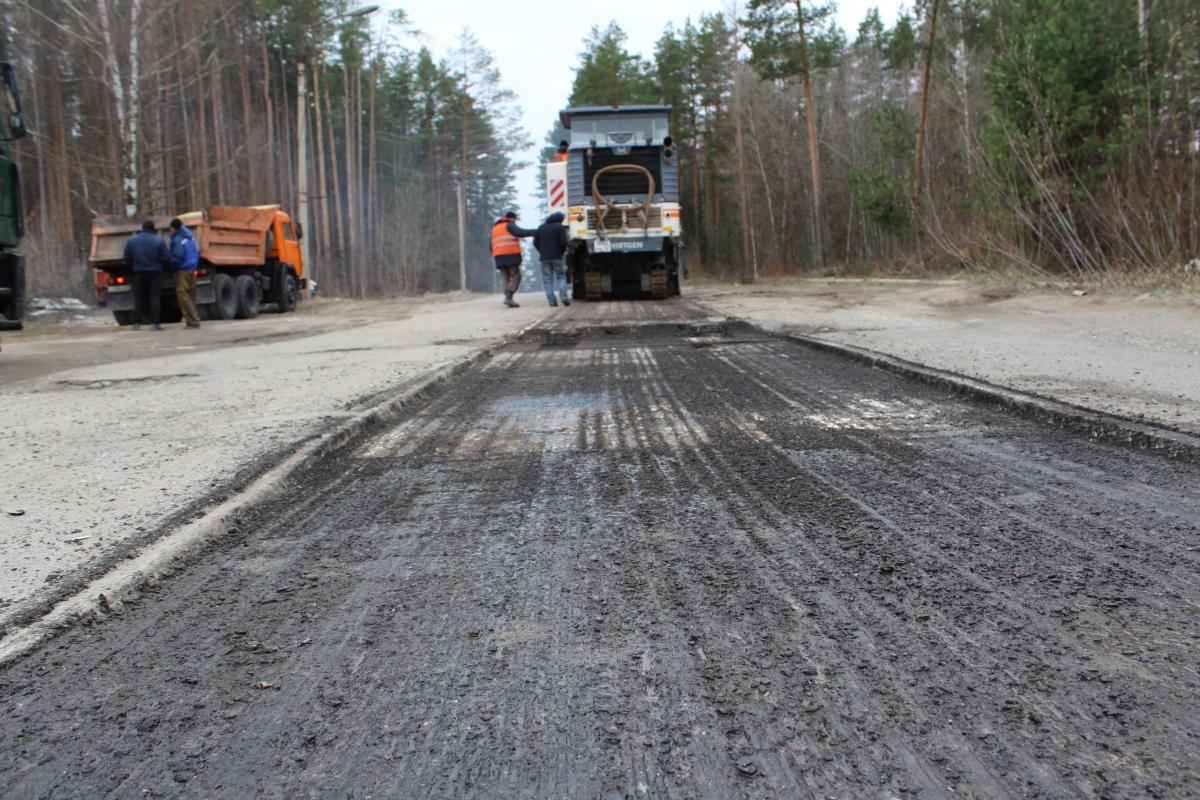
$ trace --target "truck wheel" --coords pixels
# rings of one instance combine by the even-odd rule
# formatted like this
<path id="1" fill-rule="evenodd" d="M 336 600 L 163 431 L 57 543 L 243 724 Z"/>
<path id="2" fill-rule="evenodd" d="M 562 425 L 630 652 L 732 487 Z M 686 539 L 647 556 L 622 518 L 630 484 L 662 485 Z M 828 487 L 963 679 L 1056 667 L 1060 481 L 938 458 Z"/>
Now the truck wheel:
<path id="1" fill-rule="evenodd" d="M 227 274 L 221 273 L 214 276 L 213 285 L 215 301 L 211 306 L 214 314 L 214 318 L 228 320 L 233 319 L 237 316 L 238 306 L 238 296 L 235 289 L 234 280 Z"/>
<path id="2" fill-rule="evenodd" d="M 285 313 L 295 311 L 299 299 L 299 295 L 296 278 L 289 272 L 285 273 L 275 294 L 274 300 L 280 313 Z"/>
<path id="3" fill-rule="evenodd" d="M 235 292 L 237 300 L 236 316 L 240 319 L 251 319 L 256 317 L 261 310 L 262 294 L 261 289 L 256 281 L 250 275 L 239 275 L 235 281 Z"/>
<path id="4" fill-rule="evenodd" d="M 112 312 L 115 320 L 119 326 L 127 326 L 132 324 L 133 320 L 133 311 L 127 310 L 115 310 Z"/>

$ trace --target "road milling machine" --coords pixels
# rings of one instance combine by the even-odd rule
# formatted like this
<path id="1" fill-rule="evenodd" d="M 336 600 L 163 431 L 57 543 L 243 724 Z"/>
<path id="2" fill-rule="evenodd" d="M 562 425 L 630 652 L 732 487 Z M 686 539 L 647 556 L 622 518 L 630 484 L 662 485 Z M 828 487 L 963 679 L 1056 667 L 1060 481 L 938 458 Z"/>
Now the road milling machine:
<path id="1" fill-rule="evenodd" d="M 639 296 L 660 299 L 680 294 L 680 277 L 686 277 L 685 247 L 682 238 L 677 147 L 669 133 L 671 106 L 567 107 L 559 115 L 568 136 L 565 159 L 556 158 L 546 165 L 547 196 L 550 212 L 561 212 L 565 215 L 569 241 L 566 259 L 576 299 L 599 300 L 607 296 Z"/>

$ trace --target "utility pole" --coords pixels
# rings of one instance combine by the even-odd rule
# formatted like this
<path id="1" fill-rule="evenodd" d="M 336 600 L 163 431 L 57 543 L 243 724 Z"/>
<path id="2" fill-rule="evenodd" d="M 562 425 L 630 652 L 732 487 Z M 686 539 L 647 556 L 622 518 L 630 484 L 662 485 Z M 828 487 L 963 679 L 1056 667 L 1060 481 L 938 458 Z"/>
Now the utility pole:
<path id="1" fill-rule="evenodd" d="M 457 184 L 458 226 L 460 290 L 465 292 L 467 288 L 466 279 L 465 234 L 466 200 L 465 181 L 465 165 L 464 163 L 464 173 Z"/>
<path id="2" fill-rule="evenodd" d="M 311 251 L 309 245 L 311 230 L 308 203 L 307 150 L 307 115 L 306 70 L 307 54 L 301 54 L 297 63 L 297 219 L 301 227 L 300 247 L 304 270 L 310 282 L 315 279 L 316 270 L 310 256 Z"/>

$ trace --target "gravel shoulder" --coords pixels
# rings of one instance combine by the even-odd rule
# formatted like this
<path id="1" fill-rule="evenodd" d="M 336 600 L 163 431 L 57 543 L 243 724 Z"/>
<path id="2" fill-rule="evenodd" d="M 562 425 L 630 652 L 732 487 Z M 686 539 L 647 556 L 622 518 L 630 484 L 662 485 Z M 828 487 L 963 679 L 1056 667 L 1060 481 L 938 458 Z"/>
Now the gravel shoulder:
<path id="1" fill-rule="evenodd" d="M 29 617 L 138 547 L 240 488 L 299 444 L 447 364 L 502 340 L 545 314 L 545 306 L 531 302 L 516 310 L 502 309 L 495 297 L 447 295 L 394 301 L 321 301 L 307 303 L 299 315 L 265 315 L 249 321 L 207 323 L 197 332 L 173 324 L 160 333 L 122 329 L 93 318 L 56 323 L 36 321 L 29 331 L 5 336 L 0 363 L 0 387 L 5 423 L 0 434 L 0 473 L 6 477 L 0 512 L 0 631 Z"/>
<path id="2" fill-rule="evenodd" d="M 806 281 L 766 282 L 751 286 L 707 285 L 691 289 L 689 297 L 720 313 L 742 318 L 768 330 L 799 333 L 868 349 L 1076 405 L 1200 434 L 1200 298 L 1141 294 L 1091 293 L 1077 298 L 1069 289 L 1029 291 L 957 281 L 864 281 L 819 279 Z"/>

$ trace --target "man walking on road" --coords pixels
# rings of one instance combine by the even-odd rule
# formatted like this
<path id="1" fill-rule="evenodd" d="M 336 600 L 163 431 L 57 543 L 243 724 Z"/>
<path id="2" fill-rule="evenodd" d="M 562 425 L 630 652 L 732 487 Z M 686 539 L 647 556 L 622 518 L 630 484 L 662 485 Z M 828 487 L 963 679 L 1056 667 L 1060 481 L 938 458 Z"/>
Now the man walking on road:
<path id="1" fill-rule="evenodd" d="M 196 287 L 196 273 L 199 263 L 199 253 L 192 233 L 179 218 L 171 220 L 170 226 L 172 230 L 169 247 L 171 266 L 175 274 L 175 286 L 177 302 L 187 327 L 198 328 L 200 324 L 194 300 Z"/>
<path id="2" fill-rule="evenodd" d="M 140 324 L 148 317 L 154 331 L 161 330 L 161 294 L 159 288 L 159 279 L 162 272 L 171 265 L 167 245 L 159 235 L 154 221 L 147 220 L 142 223 L 142 230 L 127 241 L 124 250 L 124 264 L 133 271 L 134 307 L 134 319 L 133 330 L 140 330 Z"/>
<path id="3" fill-rule="evenodd" d="M 504 305 L 511 307 L 520 307 L 513 298 L 520 286 L 521 278 L 522 249 L 519 239 L 536 235 L 536 231 L 522 228 L 515 223 L 518 217 L 515 211 L 509 211 L 505 216 L 494 223 L 491 235 L 490 249 L 495 261 L 496 268 L 501 271 L 504 280 L 505 294 Z"/>
<path id="4" fill-rule="evenodd" d="M 565 218 L 561 212 L 555 212 L 538 228 L 532 243 L 538 251 L 541 260 L 543 285 L 549 305 L 553 307 L 559 305 L 554 294 L 557 288 L 563 305 L 570 306 L 564 263 L 564 257 L 568 242 L 567 228 L 562 224 Z"/>

